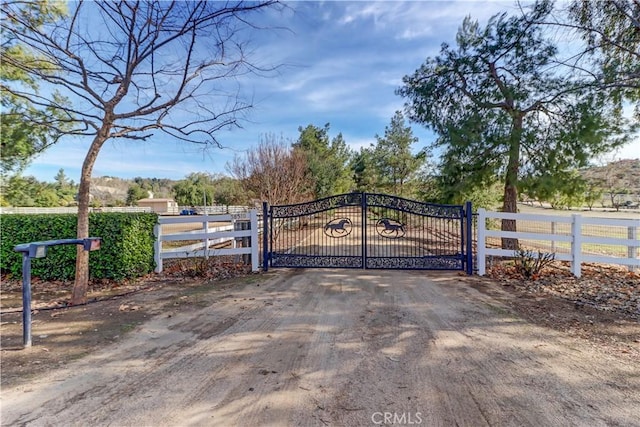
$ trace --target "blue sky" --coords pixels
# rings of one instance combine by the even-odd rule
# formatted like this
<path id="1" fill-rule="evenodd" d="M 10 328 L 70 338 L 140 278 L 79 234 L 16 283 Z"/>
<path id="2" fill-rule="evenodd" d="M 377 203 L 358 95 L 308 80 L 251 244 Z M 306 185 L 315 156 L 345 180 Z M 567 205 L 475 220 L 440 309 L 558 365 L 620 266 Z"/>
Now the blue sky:
<path id="1" fill-rule="evenodd" d="M 401 85 L 402 77 L 415 71 L 428 57 L 437 55 L 442 42 L 454 43 L 456 31 L 467 14 L 484 24 L 492 15 L 504 11 L 516 12 L 515 1 L 488 2 L 484 1 L 348 2 L 291 2 L 283 13 L 270 12 L 267 17 L 271 25 L 285 27 L 289 30 L 258 31 L 252 42 L 255 60 L 265 65 L 283 64 L 278 73 L 267 78 L 255 77 L 241 77 L 242 89 L 255 105 L 240 129 L 219 132 L 218 139 L 225 149 L 210 147 L 204 151 L 201 146 L 173 141 L 159 132 L 146 142 L 112 141 L 103 146 L 94 169 L 93 176 L 146 177 L 181 179 L 192 172 L 226 173 L 225 166 L 235 155 L 258 143 L 262 135 L 270 133 L 292 140 L 297 139 L 299 126 L 331 124 L 331 138 L 341 132 L 348 145 L 355 149 L 374 143 L 376 134 L 382 135 L 395 111 L 402 109 L 403 100 L 393 92 Z M 88 146 L 88 140 L 69 138 L 62 141 L 38 157 L 24 173 L 49 182 L 61 167 L 72 180 L 79 181 L 80 168 Z M 413 134 L 419 138 L 416 151 L 434 140 L 434 136 L 419 124 L 412 124 Z M 640 141 L 636 141 L 616 154 L 620 158 L 640 158 Z"/>

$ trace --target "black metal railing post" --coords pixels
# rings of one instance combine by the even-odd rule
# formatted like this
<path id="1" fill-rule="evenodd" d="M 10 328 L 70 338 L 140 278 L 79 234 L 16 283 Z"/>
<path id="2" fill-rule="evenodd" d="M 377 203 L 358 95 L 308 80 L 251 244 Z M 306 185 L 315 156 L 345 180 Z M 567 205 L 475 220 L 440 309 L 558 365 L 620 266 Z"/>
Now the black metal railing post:
<path id="1" fill-rule="evenodd" d="M 473 247 L 472 243 L 473 235 L 473 218 L 472 203 L 468 200 L 465 205 L 466 232 L 466 272 L 469 276 L 473 274 Z"/>
<path id="2" fill-rule="evenodd" d="M 362 191 L 361 196 L 361 205 L 362 217 L 361 221 L 362 221 L 361 225 L 362 241 L 362 269 L 367 269 L 367 193 Z"/>

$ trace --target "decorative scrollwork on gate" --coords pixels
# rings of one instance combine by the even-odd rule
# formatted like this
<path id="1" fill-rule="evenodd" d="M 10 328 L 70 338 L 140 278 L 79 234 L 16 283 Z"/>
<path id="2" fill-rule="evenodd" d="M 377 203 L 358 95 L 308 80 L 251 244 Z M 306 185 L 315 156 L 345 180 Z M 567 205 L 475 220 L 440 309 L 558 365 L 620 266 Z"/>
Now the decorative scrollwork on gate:
<path id="1" fill-rule="evenodd" d="M 420 202 L 389 195 L 379 194 L 372 194 L 366 193 L 366 205 L 369 207 L 376 207 L 387 208 L 410 213 L 415 214 L 440 218 L 446 218 L 459 219 L 463 218 L 463 211 L 461 206 L 445 205 L 439 205 Z"/>
<path id="2" fill-rule="evenodd" d="M 390 257 L 366 258 L 366 268 L 371 269 L 418 269 L 441 270 L 459 270 L 463 268 L 463 259 L 459 256 L 436 256 L 432 257 L 418 257 L 414 258 L 402 257 Z"/>
<path id="3" fill-rule="evenodd" d="M 304 256 L 289 254 L 272 254 L 272 266 L 276 267 L 280 266 L 287 267 L 322 267 L 345 268 L 363 268 L 363 260 L 362 256 Z"/>
<path id="4" fill-rule="evenodd" d="M 345 206 L 360 206 L 362 202 L 362 193 L 349 193 L 336 196 L 333 196 L 311 202 L 289 205 L 272 206 L 271 215 L 275 218 L 283 218 L 296 217 L 315 214 L 321 212 Z"/>
<path id="5" fill-rule="evenodd" d="M 396 239 L 401 238 L 406 234 L 405 225 L 399 222 L 389 218 L 383 218 L 378 220 L 376 224 L 376 231 L 381 237 L 391 239 Z"/>
<path id="6" fill-rule="evenodd" d="M 336 238 L 340 238 L 348 236 L 352 230 L 352 221 L 348 218 L 339 218 L 330 221 L 325 225 L 324 230 L 324 234 L 329 237 Z"/>

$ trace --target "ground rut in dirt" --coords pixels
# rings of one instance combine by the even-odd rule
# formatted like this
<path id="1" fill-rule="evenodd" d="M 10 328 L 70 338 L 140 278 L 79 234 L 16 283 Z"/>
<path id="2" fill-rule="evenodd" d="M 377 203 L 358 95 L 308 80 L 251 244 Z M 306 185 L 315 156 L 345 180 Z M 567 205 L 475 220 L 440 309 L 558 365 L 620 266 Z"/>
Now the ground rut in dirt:
<path id="1" fill-rule="evenodd" d="M 462 283 L 456 275 L 392 271 L 323 270 L 284 275 L 260 286 L 246 285 L 208 307 L 170 316 L 162 315 L 141 326 L 126 339 L 30 384 L 2 391 L 2 425 L 320 425 L 373 425 L 389 420 L 428 425 L 633 425 L 640 417 L 640 381 L 638 364 L 601 355 L 585 342 L 526 322 L 512 315 L 502 304 Z"/>

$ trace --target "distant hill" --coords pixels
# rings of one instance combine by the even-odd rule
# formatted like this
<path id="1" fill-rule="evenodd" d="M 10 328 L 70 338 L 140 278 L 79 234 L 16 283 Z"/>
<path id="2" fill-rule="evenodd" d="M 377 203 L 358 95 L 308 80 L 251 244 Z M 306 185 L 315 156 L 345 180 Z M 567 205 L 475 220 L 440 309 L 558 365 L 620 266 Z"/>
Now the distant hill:
<path id="1" fill-rule="evenodd" d="M 124 179 L 108 177 L 99 177 L 95 178 L 92 178 L 90 193 L 92 197 L 101 200 L 103 204 L 111 204 L 116 200 L 124 202 L 126 199 L 128 187 L 132 184 Z"/>
<path id="2" fill-rule="evenodd" d="M 612 162 L 604 166 L 595 166 L 584 169 L 581 172 L 582 176 L 590 182 L 601 188 L 606 192 L 625 193 L 640 197 L 640 159 L 626 159 Z"/>
<path id="3" fill-rule="evenodd" d="M 102 177 L 93 177 L 90 192 L 93 198 L 100 200 L 103 205 L 117 204 L 117 202 L 124 203 L 127 197 L 127 192 L 129 187 L 136 184 L 151 192 L 154 198 L 172 198 L 172 187 L 178 181 L 162 178 L 142 178 L 124 179 L 116 177 L 104 176 Z"/>

